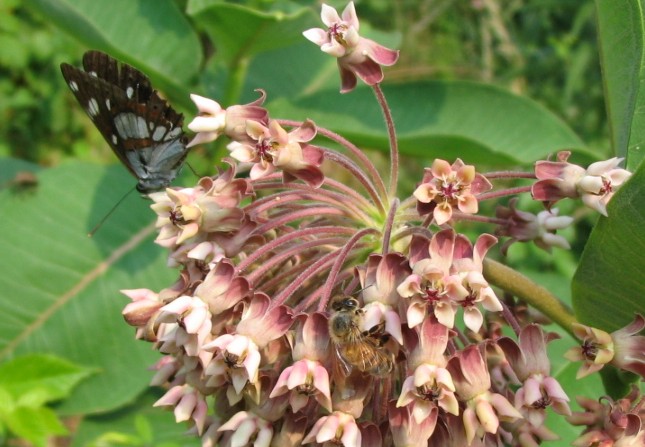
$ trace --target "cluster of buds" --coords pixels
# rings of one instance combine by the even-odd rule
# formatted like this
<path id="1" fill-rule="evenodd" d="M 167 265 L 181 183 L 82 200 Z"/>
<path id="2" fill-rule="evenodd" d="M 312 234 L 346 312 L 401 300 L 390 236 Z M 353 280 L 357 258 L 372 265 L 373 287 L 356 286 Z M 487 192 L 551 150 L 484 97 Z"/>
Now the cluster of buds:
<path id="1" fill-rule="evenodd" d="M 573 170 L 562 155 L 559 162 L 539 162 L 534 173 L 522 173 L 515 177 L 539 179 L 532 186 L 494 191 L 491 179 L 513 177 L 513 173 L 483 175 L 459 159 L 453 162 L 437 159 L 426 170 L 411 198 L 397 199 L 395 180 L 388 189 L 369 158 L 350 142 L 308 120 L 301 122 L 273 119 L 263 107 L 264 93 L 254 103 L 223 108 L 213 100 L 192 95 L 200 114 L 188 127 L 198 133 L 191 144 L 206 143 L 222 136 L 229 138 L 227 168 L 189 188 L 172 188 L 151 195 L 159 232 L 156 242 L 169 250 L 169 265 L 181 271 L 176 283 L 158 293 L 145 289 L 123 291 L 133 301 L 122 311 L 127 322 L 137 328 L 137 337 L 151 342 L 164 357 L 157 363 L 153 383 L 168 388 L 156 405 L 173 407 L 177 421 L 187 421 L 205 446 L 298 446 L 302 444 L 356 446 L 461 446 L 535 445 L 558 437 L 543 425 L 547 409 L 569 416 L 568 397 L 551 373 L 546 344 L 554 337 L 532 323 L 522 328 L 513 320 L 517 338 L 502 337 L 490 314 L 513 319 L 483 274 L 486 253 L 498 242 L 494 235 L 483 233 L 473 242 L 455 230 L 456 223 L 473 220 L 499 226 L 498 233 L 519 241 L 534 240 L 545 248 L 567 244 L 553 234 L 570 220 L 526 213 L 511 207 L 491 218 L 478 215 L 480 201 L 531 191 L 535 199 L 551 203 L 562 197 L 579 197 L 601 211 L 615 188 L 627 177 L 613 162 Z M 352 2 L 341 15 L 324 4 L 321 18 L 328 28 L 305 31 L 304 35 L 339 60 L 343 93 L 352 90 L 358 78 L 377 89 L 383 77 L 381 65 L 393 65 L 399 54 L 360 36 Z M 334 179 L 322 161 L 350 174 L 356 183 L 350 186 Z M 342 151 L 328 149 L 320 142 L 324 137 L 342 147 Z M 593 187 L 596 176 L 604 187 Z"/>

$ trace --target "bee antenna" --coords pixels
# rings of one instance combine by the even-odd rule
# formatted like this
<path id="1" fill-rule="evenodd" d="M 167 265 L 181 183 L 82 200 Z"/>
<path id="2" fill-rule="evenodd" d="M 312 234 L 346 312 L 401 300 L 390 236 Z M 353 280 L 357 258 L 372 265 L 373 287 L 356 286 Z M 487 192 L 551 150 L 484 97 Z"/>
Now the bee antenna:
<path id="1" fill-rule="evenodd" d="M 373 286 L 375 284 L 370 284 L 357 291 L 354 293 L 358 293 L 357 294 Z"/>
<path id="2" fill-rule="evenodd" d="M 120 198 L 117 202 L 108 212 L 92 229 L 88 234 L 88 237 L 93 237 L 94 235 L 108 218 L 110 217 L 117 208 L 117 207 L 137 188 L 133 187 Z"/>
<path id="3" fill-rule="evenodd" d="M 198 174 L 194 168 L 187 162 L 185 163 L 193 174 L 198 178 L 200 178 L 204 176 L 199 174 Z"/>

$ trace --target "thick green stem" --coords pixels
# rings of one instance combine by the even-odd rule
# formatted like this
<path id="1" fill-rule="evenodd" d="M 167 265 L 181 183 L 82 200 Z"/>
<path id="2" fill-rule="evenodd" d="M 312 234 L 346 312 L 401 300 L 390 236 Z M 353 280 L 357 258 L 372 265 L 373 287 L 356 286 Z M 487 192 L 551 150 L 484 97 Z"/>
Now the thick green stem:
<path id="1" fill-rule="evenodd" d="M 545 288 L 537 284 L 530 279 L 513 269 L 493 260 L 488 259 L 484 260 L 483 272 L 486 279 L 492 284 L 506 291 L 523 300 L 544 314 L 554 322 L 573 335 L 572 324 L 576 322 L 575 318 L 571 312 L 557 297 L 552 294 Z"/>

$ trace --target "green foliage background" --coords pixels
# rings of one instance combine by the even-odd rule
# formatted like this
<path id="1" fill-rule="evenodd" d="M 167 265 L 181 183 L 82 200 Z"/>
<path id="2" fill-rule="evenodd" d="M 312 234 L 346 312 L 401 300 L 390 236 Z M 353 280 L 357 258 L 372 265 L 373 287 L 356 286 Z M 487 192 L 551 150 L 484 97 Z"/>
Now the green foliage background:
<path id="1" fill-rule="evenodd" d="M 341 97 L 336 63 L 300 35 L 304 29 L 320 26 L 318 4 L 312 1 L 126 0 L 4 0 L 0 5 L 0 202 L 0 304 L 4 317 L 0 322 L 0 362 L 46 351 L 93 373 L 58 396 L 57 415 L 82 418 L 72 437 L 73 445 L 197 445 L 197 441 L 179 438 L 182 427 L 173 423 L 172 415 L 149 408 L 159 393 L 146 387 L 152 374 L 145 369 L 160 357 L 138 341 L 119 315 L 127 300 L 117 290 L 143 287 L 158 290 L 171 284 L 177 272 L 165 268 L 164 252 L 151 243 L 153 215 L 144 201 L 131 195 L 91 240 L 84 235 L 134 183 L 70 94 L 57 68 L 61 62 L 78 64 L 85 49 L 98 48 L 143 70 L 189 119 L 195 114 L 188 92 L 211 96 L 225 105 L 255 100 L 254 88 L 266 89 L 271 116 L 293 119 L 310 118 L 350 139 L 378 159 L 387 148 L 385 129 L 371 92 L 364 87 Z M 385 89 L 397 124 L 409 192 L 420 177 L 419 166 L 429 165 L 435 157 L 463 159 L 482 170 L 509 168 L 530 169 L 534 161 L 564 149 L 574 150 L 574 162 L 587 163 L 619 154 L 635 172 L 642 159 L 643 16 L 639 0 L 545 0 L 399 1 L 356 1 L 362 33 L 388 46 L 401 49 L 401 62 L 386 71 Z M 507 261 L 573 306 L 581 321 L 611 330 L 627 323 L 636 309 L 645 312 L 645 286 L 634 279 L 644 267 L 643 174 L 643 166 L 616 197 L 607 220 L 563 202 L 560 213 L 575 212 L 576 226 L 566 233 L 574 249 L 549 256 L 530 245 L 514 245 Z M 555 374 L 572 397 L 579 393 L 596 397 L 602 392 L 598 378 L 575 381 L 575 368 L 558 355 L 574 342 L 565 333 L 564 338 L 552 345 Z M 197 172 L 209 172 L 225 150 L 221 143 L 191 151 L 190 162 Z M 577 432 L 568 425 L 550 426 L 564 438 L 560 445 L 575 438 Z M 15 175 L 25 171 L 36 172 L 37 186 L 22 186 Z M 327 2 L 341 11 L 345 2 Z"/>

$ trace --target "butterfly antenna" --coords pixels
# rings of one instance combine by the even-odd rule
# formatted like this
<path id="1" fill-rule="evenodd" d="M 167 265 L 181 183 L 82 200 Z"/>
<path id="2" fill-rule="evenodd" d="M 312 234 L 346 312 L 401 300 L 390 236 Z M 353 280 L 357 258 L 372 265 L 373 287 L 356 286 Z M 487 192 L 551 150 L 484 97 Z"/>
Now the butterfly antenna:
<path id="1" fill-rule="evenodd" d="M 198 174 L 194 168 L 187 162 L 185 163 L 193 174 L 198 178 L 200 178 L 204 176 L 199 174 Z"/>
<path id="2" fill-rule="evenodd" d="M 92 229 L 88 234 L 88 237 L 93 237 L 94 235 L 108 218 L 110 217 L 117 208 L 135 189 L 135 186 L 123 195 L 117 202 L 108 212 Z"/>

